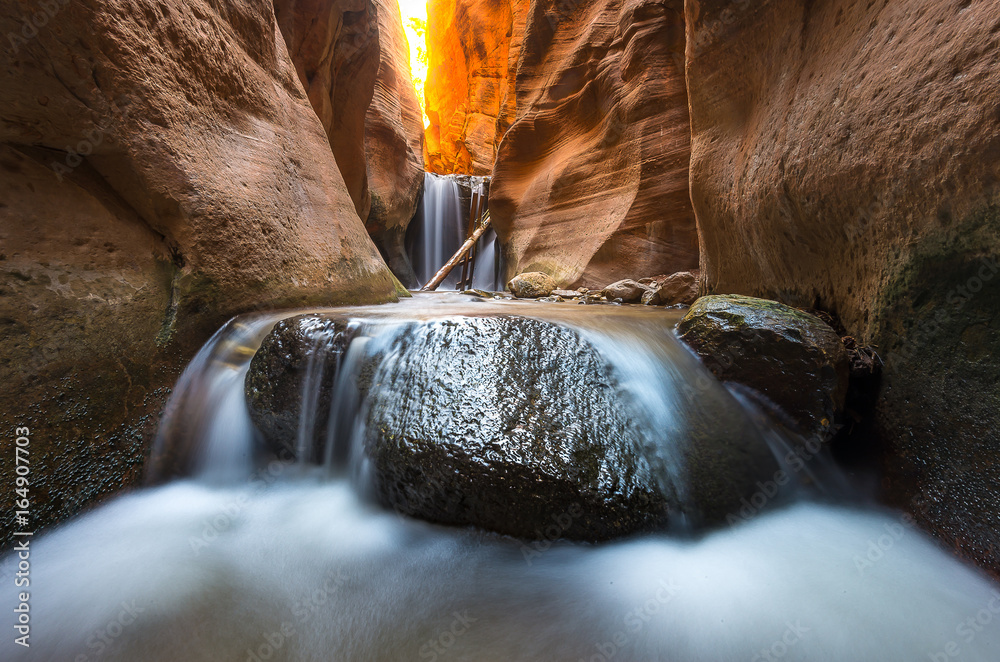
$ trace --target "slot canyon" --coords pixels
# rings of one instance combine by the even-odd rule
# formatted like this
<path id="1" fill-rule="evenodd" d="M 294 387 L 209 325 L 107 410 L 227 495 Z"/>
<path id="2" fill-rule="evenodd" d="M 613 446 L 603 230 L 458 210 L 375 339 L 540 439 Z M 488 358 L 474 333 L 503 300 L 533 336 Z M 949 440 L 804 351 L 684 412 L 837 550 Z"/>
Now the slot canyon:
<path id="1" fill-rule="evenodd" d="M 5 0 L 0 10 L 0 486 L 3 496 L 0 602 L 9 614 L 0 647 L 2 660 L 476 660 L 670 660 L 1000 660 L 1000 43 L 1000 5 L 983 0 L 105 0 Z"/>

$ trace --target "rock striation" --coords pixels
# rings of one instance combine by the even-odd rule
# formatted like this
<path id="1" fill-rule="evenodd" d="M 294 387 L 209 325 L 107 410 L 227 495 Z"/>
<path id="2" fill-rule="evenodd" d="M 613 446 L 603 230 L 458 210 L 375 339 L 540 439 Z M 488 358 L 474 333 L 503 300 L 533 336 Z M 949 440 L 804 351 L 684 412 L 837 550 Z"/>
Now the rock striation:
<path id="1" fill-rule="evenodd" d="M 405 230 L 415 212 L 423 180 L 422 152 L 423 126 L 410 71 L 408 46 L 402 26 L 398 3 L 387 0 L 275 0 L 275 13 L 297 74 L 323 127 L 358 214 L 395 275 L 410 287 L 417 283 L 404 248 Z"/>
<path id="2" fill-rule="evenodd" d="M 1000 576 L 1000 505 L 995 498 L 1000 472 L 995 431 L 1000 425 L 1000 394 L 994 384 L 1000 368 L 1000 293 L 997 263 L 1000 241 L 1000 102 L 995 95 L 1000 11 L 995 4 L 957 0 L 936 3 L 770 0 L 764 2 L 688 0 L 687 74 L 692 126 L 691 195 L 699 223 L 703 285 L 708 291 L 756 295 L 834 312 L 852 336 L 876 348 L 885 365 L 877 409 L 878 426 L 885 448 L 886 490 L 893 503 L 907 509 L 944 542 Z"/>
<path id="3" fill-rule="evenodd" d="M 512 119 L 511 93 L 514 78 L 511 58 L 517 56 L 516 40 L 519 36 L 513 28 L 515 17 L 527 11 L 527 2 L 519 0 L 429 0 L 427 26 L 428 75 L 425 87 L 426 110 L 429 122 L 426 132 L 425 165 L 427 171 L 442 174 L 489 175 L 493 168 L 497 147 Z"/>
<path id="4" fill-rule="evenodd" d="M 377 0 L 380 58 L 373 97 L 366 114 L 364 136 L 370 204 L 365 226 L 391 269 L 405 286 L 416 288 L 417 280 L 405 248 L 406 230 L 416 211 L 424 180 L 423 147 L 423 119 L 413 84 L 409 61 L 409 49 L 402 25 L 399 6 L 395 0 Z"/>
<path id="5" fill-rule="evenodd" d="M 42 25 L 32 25 L 25 4 L 7 3 L 0 10 L 0 34 L 8 35 L 0 82 L 0 338 L 4 349 L 0 370 L 0 429 L 5 436 L 22 425 L 32 429 L 32 515 L 35 528 L 65 518 L 91 502 L 133 484 L 141 474 L 158 413 L 177 374 L 199 345 L 229 316 L 255 308 L 394 299 L 394 282 L 362 225 L 319 122 L 295 74 L 269 3 L 82 0 L 52 5 Z M 13 464 L 3 464 L 0 479 L 13 485 Z M 4 540 L 12 530 L 3 522 Z"/>
<path id="6" fill-rule="evenodd" d="M 672 273 L 698 267 L 696 227 L 688 193 L 689 127 L 683 60 L 685 31 L 681 2 L 650 3 L 637 0 L 600 0 L 484 3 L 465 0 L 430 2 L 429 33 L 432 39 L 428 45 L 431 67 L 426 94 L 431 124 L 427 131 L 428 167 L 443 172 L 493 172 L 490 208 L 494 226 L 505 248 L 506 279 L 524 271 L 545 271 L 564 287 L 599 287 L 635 273 Z"/>

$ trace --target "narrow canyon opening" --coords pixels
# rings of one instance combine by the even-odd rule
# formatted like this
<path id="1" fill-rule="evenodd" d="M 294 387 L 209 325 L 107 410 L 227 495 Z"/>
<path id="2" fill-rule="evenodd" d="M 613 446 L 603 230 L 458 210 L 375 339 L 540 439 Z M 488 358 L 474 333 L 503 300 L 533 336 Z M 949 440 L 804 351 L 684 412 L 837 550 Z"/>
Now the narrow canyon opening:
<path id="1" fill-rule="evenodd" d="M 437 660 L 775 660 L 997 660 L 1000 649 L 1000 390 L 1000 105 L 996 93 L 1000 10 L 989 2 L 738 0 L 77 0 L 0 5 L 0 440 L 3 504 L 0 602 L 12 616 L 0 645 L 2 660 Z"/>

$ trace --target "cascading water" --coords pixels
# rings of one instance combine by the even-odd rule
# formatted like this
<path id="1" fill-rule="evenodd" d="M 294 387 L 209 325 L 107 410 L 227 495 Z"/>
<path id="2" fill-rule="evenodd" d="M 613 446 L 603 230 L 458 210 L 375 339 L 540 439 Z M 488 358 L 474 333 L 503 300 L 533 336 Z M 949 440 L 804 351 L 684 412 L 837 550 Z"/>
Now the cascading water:
<path id="1" fill-rule="evenodd" d="M 463 202 L 462 185 L 466 186 L 474 194 L 485 195 L 487 186 L 485 177 L 426 174 L 421 204 L 408 232 L 408 253 L 420 286 L 426 284 L 463 244 L 467 237 L 470 208 L 468 202 Z M 496 233 L 490 227 L 477 243 L 473 282 L 471 288 L 489 291 L 501 291 L 499 256 Z M 455 290 L 460 279 L 460 270 L 454 270 L 437 289 L 442 290 Z"/>
<path id="2" fill-rule="evenodd" d="M 366 498 L 364 426 L 390 366 L 378 365 L 366 395 L 356 385 L 366 357 L 385 356 L 407 326 L 499 314 L 541 319 L 578 331 L 607 359 L 659 451 L 671 452 L 707 398 L 761 431 L 778 449 L 782 436 L 742 408 L 668 333 L 677 314 L 661 310 L 485 301 L 451 295 L 420 295 L 398 305 L 337 310 L 352 321 L 335 345 L 342 353 L 336 375 L 325 375 L 319 350 L 306 365 L 298 434 L 319 425 L 319 393 L 330 384 L 324 452 L 319 463 L 262 456 L 247 414 L 243 380 L 253 352 L 281 314 L 233 320 L 210 341 L 181 378 L 165 418 L 155 454 L 173 459 L 152 465 L 154 483 L 184 471 L 190 477 L 121 498 L 31 542 L 32 648 L 23 649 L 6 636 L 0 646 L 1 658 L 63 661 L 464 660 L 651 660 L 727 662 L 731 660 L 902 661 L 960 659 L 1000 660 L 1000 590 L 931 542 L 899 514 L 828 502 L 844 494 L 828 484 L 826 501 L 790 493 L 793 503 L 749 515 L 736 525 L 694 536 L 655 534 L 602 544 L 520 540 L 479 530 L 439 526 L 391 513 Z M 820 457 L 809 461 L 810 483 L 823 482 Z M 685 481 L 683 461 L 664 480 L 675 485 Z"/>

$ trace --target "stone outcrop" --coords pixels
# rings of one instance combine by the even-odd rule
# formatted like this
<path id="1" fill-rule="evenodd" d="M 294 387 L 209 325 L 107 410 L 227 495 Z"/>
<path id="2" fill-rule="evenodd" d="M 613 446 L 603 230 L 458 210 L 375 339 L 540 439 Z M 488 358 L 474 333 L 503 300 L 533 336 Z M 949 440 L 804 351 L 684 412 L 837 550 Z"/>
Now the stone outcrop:
<path id="1" fill-rule="evenodd" d="M 10 2 L 0 9 L 0 34 L 7 35 L 0 84 L 0 336 L 2 346 L 0 432 L 8 440 L 17 426 L 32 429 L 32 528 L 67 517 L 90 502 L 134 483 L 141 471 L 160 408 L 181 366 L 228 316 L 254 308 L 394 299 L 394 283 L 358 218 L 323 131 L 295 74 L 268 3 L 82 0 L 53 5 L 42 26 L 31 27 L 29 6 Z M 3 463 L 0 481 L 13 486 L 13 463 Z M 13 522 L 3 521 L 5 541 Z"/>
<path id="2" fill-rule="evenodd" d="M 910 510 L 939 538 L 1000 576 L 1000 504 L 995 497 L 1000 478 L 996 430 L 1000 425 L 1000 396 L 995 381 L 1000 369 L 1000 285 L 996 261 L 1000 251 L 1000 118 L 996 58 L 1000 11 L 995 4 L 957 0 L 936 3 L 775 0 L 760 2 L 689 0 L 687 62 L 692 131 L 691 192 L 702 240 L 702 276 L 708 291 L 745 293 L 835 312 L 851 335 L 875 347 L 886 364 L 876 414 L 885 449 L 885 488 L 893 503 Z"/>
<path id="3" fill-rule="evenodd" d="M 601 290 L 601 294 L 610 301 L 618 300 L 624 303 L 635 303 L 640 302 L 644 295 L 651 290 L 647 286 L 643 285 L 632 279 L 625 279 L 609 284 Z"/>
<path id="4" fill-rule="evenodd" d="M 408 45 L 403 31 L 398 3 L 394 0 L 377 0 L 380 60 L 373 98 L 366 114 L 364 137 L 368 182 L 371 203 L 365 226 L 392 270 L 406 287 L 416 288 L 418 283 L 405 249 L 406 230 L 415 213 L 424 178 L 423 151 L 423 119 L 412 82 Z"/>
<path id="5" fill-rule="evenodd" d="M 397 3 L 390 0 L 274 0 L 275 14 L 297 73 L 322 124 L 359 216 L 394 273 L 406 286 L 417 286 L 404 246 L 406 228 L 415 212 L 423 180 L 423 125 L 410 72 L 408 48 Z"/>
<path id="6" fill-rule="evenodd" d="M 698 297 L 699 286 L 697 272 L 684 271 L 675 273 L 668 276 L 650 279 L 648 285 L 650 289 L 642 295 L 642 303 L 646 305 L 692 305 Z"/>
<path id="7" fill-rule="evenodd" d="M 843 410 L 847 393 L 849 372 L 848 356 L 839 336 L 830 326 L 817 317 L 776 302 L 738 295 L 714 295 L 699 298 L 677 326 L 679 338 L 692 348 L 720 380 L 745 385 L 758 392 L 790 418 L 791 427 L 803 435 L 821 441 L 828 441 L 835 430 L 836 422 Z"/>
<path id="8" fill-rule="evenodd" d="M 532 298 L 545 297 L 551 294 L 555 288 L 555 282 L 551 277 L 544 273 L 538 272 L 527 272 L 518 275 L 511 279 L 507 285 L 507 289 L 518 298 Z"/>
<path id="9" fill-rule="evenodd" d="M 677 513 L 678 501 L 658 479 L 664 469 L 642 450 L 651 442 L 628 408 L 610 366 L 589 343 L 572 330 L 541 321 L 516 318 L 466 318 L 413 326 L 394 340 L 387 352 L 401 353 L 404 359 L 384 363 L 374 375 L 379 387 L 368 394 L 367 448 L 381 501 L 400 512 L 445 524 L 472 525 L 525 538 L 536 538 L 557 517 L 573 512 L 559 537 L 597 541 L 666 526 L 670 512 Z"/>

